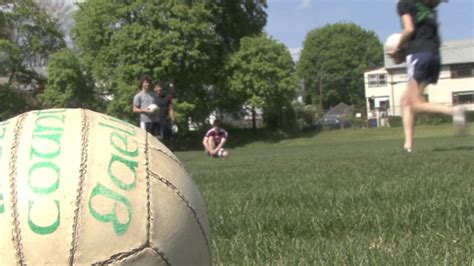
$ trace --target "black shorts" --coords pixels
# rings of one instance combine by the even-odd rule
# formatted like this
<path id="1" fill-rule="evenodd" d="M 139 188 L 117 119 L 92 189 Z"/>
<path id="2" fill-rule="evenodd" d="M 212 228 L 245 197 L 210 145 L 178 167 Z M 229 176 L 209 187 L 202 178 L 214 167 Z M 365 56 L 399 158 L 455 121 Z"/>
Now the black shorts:
<path id="1" fill-rule="evenodd" d="M 408 80 L 413 79 L 419 82 L 425 82 L 429 84 L 436 84 L 438 80 L 441 68 L 441 62 L 439 53 L 435 52 L 421 52 L 408 55 L 406 59 Z"/>

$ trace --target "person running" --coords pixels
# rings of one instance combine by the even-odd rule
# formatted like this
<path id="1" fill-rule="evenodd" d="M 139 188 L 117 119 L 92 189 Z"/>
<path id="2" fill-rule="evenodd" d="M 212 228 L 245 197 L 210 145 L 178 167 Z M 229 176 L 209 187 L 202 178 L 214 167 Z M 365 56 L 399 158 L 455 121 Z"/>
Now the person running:
<path id="1" fill-rule="evenodd" d="M 133 101 L 133 112 L 139 114 L 140 119 L 140 128 L 145 130 L 152 135 L 156 136 L 158 131 L 158 116 L 155 99 L 157 98 L 156 93 L 150 90 L 151 84 L 151 77 L 148 75 L 143 75 L 140 79 L 140 85 L 141 91 L 134 96 Z"/>
<path id="2" fill-rule="evenodd" d="M 223 157 L 221 158 L 226 158 L 229 156 L 229 152 L 223 148 L 228 138 L 228 132 L 222 128 L 218 119 L 214 119 L 213 126 L 210 130 L 208 130 L 204 137 L 202 142 L 206 152 L 210 156 L 216 158 Z"/>
<path id="3" fill-rule="evenodd" d="M 438 80 L 441 68 L 440 49 L 440 39 L 438 31 L 437 11 L 436 9 L 441 2 L 447 2 L 447 0 L 399 0 L 397 6 L 397 10 L 402 22 L 403 28 L 400 41 L 396 49 L 387 54 L 398 64 L 406 61 L 407 69 L 408 85 L 401 99 L 402 116 L 405 140 L 403 147 L 404 151 L 409 153 L 413 151 L 413 143 L 415 120 L 416 114 L 420 112 L 437 113 L 441 113 L 452 115 L 454 124 L 457 128 L 459 134 L 463 133 L 466 127 L 465 108 L 461 106 L 451 107 L 440 104 L 426 102 L 423 96 L 424 89 L 430 84 L 436 84 Z"/>

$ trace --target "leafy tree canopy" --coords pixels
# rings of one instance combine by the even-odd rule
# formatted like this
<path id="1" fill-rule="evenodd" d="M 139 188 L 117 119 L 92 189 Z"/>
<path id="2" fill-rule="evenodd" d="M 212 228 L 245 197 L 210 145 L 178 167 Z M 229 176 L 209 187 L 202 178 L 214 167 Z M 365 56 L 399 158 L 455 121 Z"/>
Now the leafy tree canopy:
<path id="1" fill-rule="evenodd" d="M 9 104 L 0 105 L 0 112 L 6 116 L 10 116 L 28 109 L 24 101 L 19 99 L 18 88 L 26 88 L 34 92 L 43 87 L 46 79 L 43 69 L 51 53 L 65 47 L 63 35 L 55 20 L 50 18 L 45 11 L 38 6 L 35 1 L 29 0 L 4 0 L 0 2 L 1 9 L 0 12 L 0 77 L 5 77 L 8 81 L 7 85 L 1 86 L 0 90 L 4 90 L 0 94 L 9 99 Z"/>
<path id="2" fill-rule="evenodd" d="M 51 19 L 44 10 L 39 7 L 33 0 L 13 0 L 11 1 L 3 1 L 2 5 L 3 10 L 0 14 L 0 52 L 2 55 L 2 60 L 1 75 L 9 77 L 10 83 L 17 82 L 21 84 L 31 84 L 41 79 L 40 75 L 35 71 L 35 67 L 41 67 L 45 65 L 50 53 L 58 50 L 65 46 L 62 33 L 55 20 Z"/>
<path id="3" fill-rule="evenodd" d="M 132 118 L 131 109 L 131 99 L 138 90 L 138 77 L 145 73 L 150 74 L 155 78 L 165 82 L 171 81 L 176 85 L 178 101 L 187 102 L 195 109 L 185 108 L 194 119 L 201 120 L 216 106 L 216 100 L 210 92 L 218 84 L 225 84 L 218 81 L 225 75 L 220 75 L 225 59 L 242 36 L 260 32 L 265 24 L 266 18 L 262 8 L 267 6 L 265 1 L 247 0 L 235 5 L 240 1 L 208 1 L 204 0 L 186 1 L 150 1 L 142 0 L 118 2 L 90 0 L 81 4 L 75 17 L 76 23 L 73 34 L 85 64 L 90 66 L 96 83 L 101 91 L 105 91 L 114 97 L 107 111 L 115 115 Z M 243 30 L 238 30 L 242 26 Z"/>
<path id="4" fill-rule="evenodd" d="M 294 65 L 289 51 L 285 46 L 264 34 L 254 37 L 246 37 L 241 40 L 241 46 L 239 50 L 231 56 L 228 68 L 231 75 L 228 82 L 233 95 L 236 95 L 235 102 L 244 103 L 253 109 L 258 108 L 263 108 L 267 110 L 280 110 L 283 106 L 287 106 L 293 99 L 297 84 L 294 72 Z"/>
<path id="5" fill-rule="evenodd" d="M 323 103 L 325 108 L 336 105 L 341 102 L 349 104 L 359 104 L 364 103 L 364 85 L 363 72 L 383 65 L 383 56 L 382 45 L 374 32 L 365 30 L 353 23 L 335 23 L 310 31 L 305 38 L 304 45 L 297 67 L 297 72 L 300 78 L 304 79 L 305 89 L 320 98 L 320 85 L 323 85 Z"/>
<path id="6" fill-rule="evenodd" d="M 99 101 L 97 99 L 93 90 L 94 86 L 92 78 L 88 72 L 84 70 L 79 61 L 71 49 L 64 49 L 52 55 L 48 64 L 48 84 L 46 88 L 39 96 L 42 101 L 44 106 L 51 108 L 56 107 L 77 108 L 79 107 L 84 108 L 95 109 Z"/>
<path id="7" fill-rule="evenodd" d="M 231 51 L 239 49 L 240 39 L 244 37 L 260 34 L 262 29 L 266 24 L 267 15 L 265 11 L 267 7 L 267 0 L 244 0 L 238 1 L 227 0 L 225 1 L 221 1 L 216 5 L 217 9 L 215 18 L 216 30 L 227 48 Z"/>

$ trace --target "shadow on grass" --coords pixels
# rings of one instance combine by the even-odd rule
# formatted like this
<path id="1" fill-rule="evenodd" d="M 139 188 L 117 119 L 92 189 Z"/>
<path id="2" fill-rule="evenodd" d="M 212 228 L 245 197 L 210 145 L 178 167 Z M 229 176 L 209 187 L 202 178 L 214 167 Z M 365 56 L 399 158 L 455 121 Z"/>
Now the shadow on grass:
<path id="1" fill-rule="evenodd" d="M 277 129 L 273 130 L 269 129 L 257 129 L 255 132 L 251 129 L 228 129 L 229 137 L 225 145 L 226 148 L 232 149 L 250 144 L 256 142 L 277 143 L 283 140 L 302 138 L 311 138 L 320 133 L 321 131 L 316 130 L 294 131 L 288 132 Z M 206 131 L 195 131 L 193 132 L 187 132 L 185 135 L 181 135 L 174 139 L 173 145 L 177 151 L 203 150 L 202 141 Z"/>
<path id="2" fill-rule="evenodd" d="M 474 150 L 474 146 L 457 146 L 459 147 L 443 148 L 437 148 L 433 149 L 434 152 L 438 152 L 455 151 L 472 151 Z"/>

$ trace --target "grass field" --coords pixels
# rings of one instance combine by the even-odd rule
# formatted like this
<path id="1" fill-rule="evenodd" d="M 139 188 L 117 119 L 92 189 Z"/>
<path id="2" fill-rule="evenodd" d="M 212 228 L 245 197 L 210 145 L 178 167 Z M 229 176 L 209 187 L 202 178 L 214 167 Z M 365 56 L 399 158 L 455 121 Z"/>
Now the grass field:
<path id="1" fill-rule="evenodd" d="M 207 158 L 202 151 L 181 152 L 177 153 L 199 186 L 207 207 L 212 233 L 213 260 L 216 265 L 454 265 L 474 265 L 474 134 L 463 137 L 453 137 L 451 125 L 417 127 L 415 155 L 408 155 L 401 153 L 402 137 L 402 128 L 345 130 L 324 132 L 312 137 L 291 139 L 275 143 L 256 142 L 231 150 L 231 157 L 225 160 Z"/>

